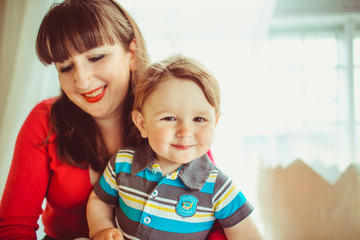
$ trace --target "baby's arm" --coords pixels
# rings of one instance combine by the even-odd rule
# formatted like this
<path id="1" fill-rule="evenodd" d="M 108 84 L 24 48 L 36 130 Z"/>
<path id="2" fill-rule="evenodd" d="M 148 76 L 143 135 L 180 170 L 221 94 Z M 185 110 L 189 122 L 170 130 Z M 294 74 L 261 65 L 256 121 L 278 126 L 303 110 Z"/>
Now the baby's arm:
<path id="1" fill-rule="evenodd" d="M 257 227 L 251 218 L 251 216 L 248 216 L 247 218 L 235 225 L 229 228 L 224 228 L 224 231 L 226 236 L 228 240 L 233 240 L 237 239 L 246 240 L 261 240 L 262 238 L 260 233 Z"/>
<path id="2" fill-rule="evenodd" d="M 113 223 L 113 207 L 107 204 L 98 198 L 96 194 L 95 194 L 93 190 L 91 194 L 90 194 L 87 206 L 87 217 L 90 233 L 89 231 L 89 236 L 91 239 L 98 240 L 104 239 L 123 240 L 123 236 L 119 229 L 116 228 Z"/>

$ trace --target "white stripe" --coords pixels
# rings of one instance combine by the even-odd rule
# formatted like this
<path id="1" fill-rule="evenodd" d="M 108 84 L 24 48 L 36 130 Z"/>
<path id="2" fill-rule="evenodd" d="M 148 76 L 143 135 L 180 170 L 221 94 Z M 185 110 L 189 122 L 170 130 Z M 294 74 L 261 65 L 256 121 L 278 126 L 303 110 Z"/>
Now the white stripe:
<path id="1" fill-rule="evenodd" d="M 216 199 L 221 192 L 226 188 L 227 188 L 228 185 L 231 180 L 230 179 L 229 177 L 227 180 L 223 185 L 216 193 L 213 197 L 213 202 L 215 198 Z"/>
<path id="2" fill-rule="evenodd" d="M 237 195 L 239 192 L 235 186 L 234 190 L 224 199 L 224 198 L 231 189 L 233 188 L 234 184 L 233 182 L 229 187 L 222 195 L 214 204 L 215 205 L 218 203 L 216 202 L 223 201 L 216 207 L 216 211 L 219 211 L 225 207 L 233 201 L 233 200 Z"/>
<path id="3" fill-rule="evenodd" d="M 115 170 L 113 168 L 110 163 L 110 161 L 107 167 L 109 171 L 109 172 L 112 176 L 116 176 Z"/>
<path id="4" fill-rule="evenodd" d="M 168 199 L 160 197 L 155 198 L 160 201 L 166 202 L 170 204 L 177 204 L 177 201 L 170 199 Z"/>
<path id="5" fill-rule="evenodd" d="M 208 207 L 197 206 L 199 207 L 197 209 L 204 211 L 213 212 L 213 209 Z"/>
<path id="6" fill-rule="evenodd" d="M 118 191 L 118 185 L 116 184 L 116 180 L 114 176 L 113 175 L 113 170 L 110 164 L 109 164 L 107 168 L 106 168 L 104 173 L 103 174 L 104 177 L 107 184 L 113 189 L 117 191 Z"/>
<path id="7" fill-rule="evenodd" d="M 128 192 L 135 193 L 139 195 L 144 196 L 146 198 L 148 198 L 150 195 L 141 191 L 140 191 L 136 189 L 121 185 L 119 186 L 120 190 L 123 190 Z"/>
<path id="8" fill-rule="evenodd" d="M 142 211 L 145 203 L 146 199 L 127 193 L 128 192 L 119 191 L 119 197 L 123 200 L 125 204 L 134 209 L 136 209 L 140 211 Z"/>
<path id="9" fill-rule="evenodd" d="M 134 155 L 126 152 L 121 152 L 119 151 L 116 156 L 115 163 L 120 163 L 125 162 L 131 164 L 132 164 L 133 156 Z"/>
<path id="10" fill-rule="evenodd" d="M 210 174 L 207 180 L 206 179 L 206 183 L 212 183 L 216 182 L 217 174 Z"/>
<path id="11" fill-rule="evenodd" d="M 128 153 L 129 152 L 133 154 L 135 153 L 135 151 L 130 149 L 121 149 L 116 153 Z"/>

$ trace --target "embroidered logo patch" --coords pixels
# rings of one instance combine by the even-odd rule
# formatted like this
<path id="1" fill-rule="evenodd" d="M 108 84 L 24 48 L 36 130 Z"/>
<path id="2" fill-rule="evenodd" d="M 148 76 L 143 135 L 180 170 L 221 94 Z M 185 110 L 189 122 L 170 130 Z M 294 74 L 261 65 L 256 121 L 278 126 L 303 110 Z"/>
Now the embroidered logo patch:
<path id="1" fill-rule="evenodd" d="M 198 202 L 198 200 L 196 197 L 189 195 L 181 195 L 179 198 L 179 200 L 176 206 L 176 213 L 183 217 L 190 217 L 194 215 L 196 211 Z"/>

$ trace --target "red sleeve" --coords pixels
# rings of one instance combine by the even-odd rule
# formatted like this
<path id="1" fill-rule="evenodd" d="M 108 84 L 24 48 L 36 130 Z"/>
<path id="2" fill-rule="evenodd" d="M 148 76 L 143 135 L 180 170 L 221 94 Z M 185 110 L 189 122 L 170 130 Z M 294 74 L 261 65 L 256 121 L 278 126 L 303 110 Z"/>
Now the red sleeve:
<path id="1" fill-rule="evenodd" d="M 210 149 L 207 153 L 211 161 L 214 165 L 216 165 L 211 151 Z"/>
<path id="2" fill-rule="evenodd" d="M 42 102 L 35 107 L 28 116 L 23 125 L 18 135 L 16 142 L 11 166 L 6 184 L 1 201 L 0 210 L 0 239 L 36 239 L 36 231 L 38 228 L 37 220 L 42 212 L 42 203 L 46 193 L 50 175 L 49 164 L 49 158 L 47 152 L 47 147 L 43 143 L 48 134 L 49 128 L 49 103 Z"/>
<path id="3" fill-rule="evenodd" d="M 207 240 L 227 240 L 227 239 L 223 230 L 219 222 L 217 221 L 216 221 L 213 226 L 211 230 L 211 231 L 207 237 Z"/>
<path id="4" fill-rule="evenodd" d="M 219 222 L 217 221 L 216 221 L 212 228 L 210 233 L 207 238 L 207 240 L 225 240 L 227 239 L 223 230 Z M 215 162 L 211 151 L 210 149 L 207 153 L 210 159 L 215 166 Z"/>

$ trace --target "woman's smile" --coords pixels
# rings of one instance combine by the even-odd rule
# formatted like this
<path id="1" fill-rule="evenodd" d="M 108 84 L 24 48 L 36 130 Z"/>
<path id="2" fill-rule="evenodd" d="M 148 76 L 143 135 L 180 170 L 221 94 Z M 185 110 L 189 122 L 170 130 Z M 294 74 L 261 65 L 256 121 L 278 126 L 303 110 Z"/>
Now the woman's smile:
<path id="1" fill-rule="evenodd" d="M 87 93 L 82 94 L 82 95 L 85 99 L 87 102 L 92 103 L 97 102 L 101 100 L 105 94 L 105 92 L 107 85 L 102 86 L 94 90 Z"/>

